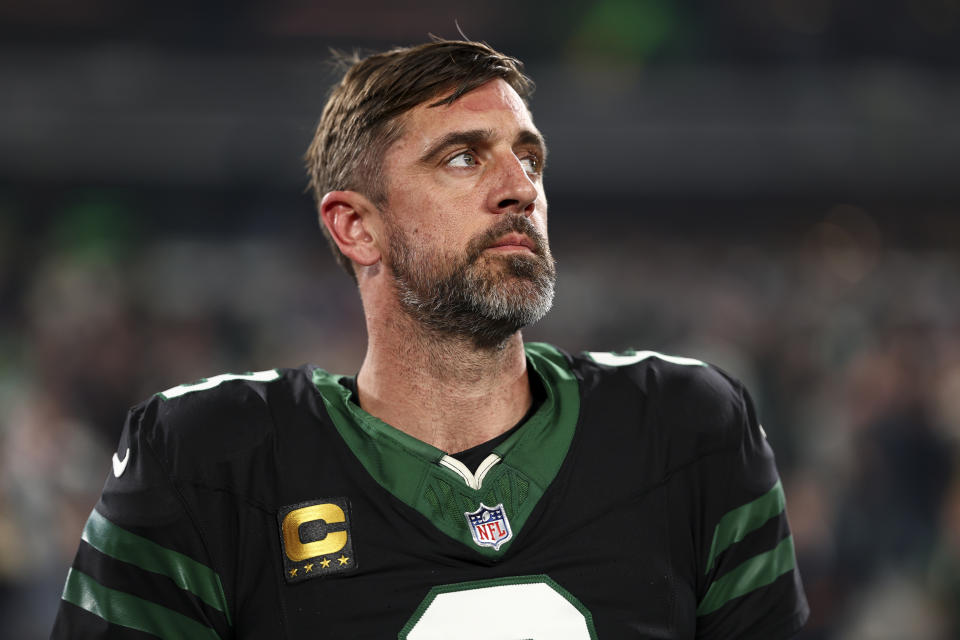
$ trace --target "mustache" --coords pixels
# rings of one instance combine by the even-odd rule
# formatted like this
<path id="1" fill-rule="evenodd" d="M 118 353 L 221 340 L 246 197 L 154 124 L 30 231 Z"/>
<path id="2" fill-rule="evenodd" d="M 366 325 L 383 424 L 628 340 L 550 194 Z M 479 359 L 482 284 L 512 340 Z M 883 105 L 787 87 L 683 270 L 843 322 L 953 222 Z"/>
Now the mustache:
<path id="1" fill-rule="evenodd" d="M 491 246 L 503 236 L 509 233 L 519 233 L 528 237 L 533 242 L 533 253 L 539 257 L 543 257 L 546 244 L 545 238 L 535 227 L 526 216 L 519 215 L 506 215 L 493 226 L 475 237 L 468 243 L 467 250 L 468 263 L 479 258 L 483 251 Z"/>

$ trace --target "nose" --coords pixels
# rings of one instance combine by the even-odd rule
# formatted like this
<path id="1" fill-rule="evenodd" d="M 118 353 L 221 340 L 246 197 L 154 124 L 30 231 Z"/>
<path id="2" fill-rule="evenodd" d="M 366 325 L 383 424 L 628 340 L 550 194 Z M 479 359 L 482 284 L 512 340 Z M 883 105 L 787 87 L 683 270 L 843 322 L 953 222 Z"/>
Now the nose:
<path id="1" fill-rule="evenodd" d="M 525 216 L 531 215 L 535 209 L 535 204 L 539 194 L 539 189 L 518 158 L 511 151 L 504 154 L 494 175 L 494 182 L 488 195 L 488 207 L 492 212 L 500 214 L 504 213 L 521 214 Z"/>

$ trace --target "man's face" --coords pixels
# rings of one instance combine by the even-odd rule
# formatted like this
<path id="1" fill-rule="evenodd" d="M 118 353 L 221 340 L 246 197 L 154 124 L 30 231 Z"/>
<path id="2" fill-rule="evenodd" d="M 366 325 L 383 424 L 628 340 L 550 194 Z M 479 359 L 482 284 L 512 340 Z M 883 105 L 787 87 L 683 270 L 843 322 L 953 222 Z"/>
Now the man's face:
<path id="1" fill-rule="evenodd" d="M 383 220 L 386 243 L 382 254 L 404 310 L 432 330 L 471 338 L 479 346 L 495 346 L 526 325 L 540 319 L 551 308 L 556 270 L 546 236 L 546 206 L 541 175 L 546 150 L 523 101 L 506 82 L 494 79 L 451 104 L 434 107 L 419 105 L 405 116 L 403 136 L 389 149 L 383 165 L 387 181 L 387 200 Z"/>

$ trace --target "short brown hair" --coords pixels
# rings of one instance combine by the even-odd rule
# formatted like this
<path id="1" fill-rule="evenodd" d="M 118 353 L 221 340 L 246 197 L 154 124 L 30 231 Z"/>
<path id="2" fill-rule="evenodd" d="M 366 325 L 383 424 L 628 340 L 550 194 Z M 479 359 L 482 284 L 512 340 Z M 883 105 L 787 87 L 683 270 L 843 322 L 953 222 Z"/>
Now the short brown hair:
<path id="1" fill-rule="evenodd" d="M 439 39 L 419 46 L 399 48 L 362 58 L 356 54 L 340 57 L 347 70 L 341 82 L 333 88 L 305 157 L 309 181 L 318 209 L 324 194 L 336 190 L 352 190 L 363 194 L 380 207 L 386 204 L 386 187 L 382 173 L 382 159 L 387 149 L 403 134 L 401 116 L 418 105 L 449 92 L 429 107 L 450 104 L 466 93 L 494 79 L 503 78 L 526 103 L 533 90 L 533 82 L 523 74 L 521 61 L 500 53 L 480 42 Z M 339 262 L 351 276 L 356 277 L 350 260 L 340 252 L 322 221 L 321 226 Z"/>

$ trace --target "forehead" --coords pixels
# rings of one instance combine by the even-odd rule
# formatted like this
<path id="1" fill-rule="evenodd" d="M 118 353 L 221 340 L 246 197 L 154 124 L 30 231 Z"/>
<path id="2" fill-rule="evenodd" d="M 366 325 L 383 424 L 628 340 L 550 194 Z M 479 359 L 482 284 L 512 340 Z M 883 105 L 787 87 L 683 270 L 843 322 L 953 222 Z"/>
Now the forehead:
<path id="1" fill-rule="evenodd" d="M 453 103 L 430 107 L 438 98 L 431 99 L 415 107 L 405 117 L 403 138 L 408 142 L 428 144 L 430 140 L 454 130 L 463 129 L 491 128 L 511 137 L 516 131 L 523 130 L 536 131 L 530 112 L 518 94 L 505 80 L 499 78 L 490 81 L 462 96 Z"/>
<path id="2" fill-rule="evenodd" d="M 486 83 L 464 95 L 449 105 L 440 105 L 444 107 L 452 107 L 459 106 L 462 110 L 475 112 L 494 111 L 509 111 L 517 117 L 529 117 L 529 111 L 518 94 L 505 80 L 498 78 Z M 436 109 L 440 107 L 430 107 L 422 105 L 428 109 Z"/>

